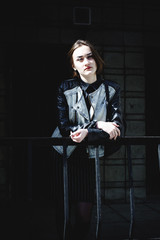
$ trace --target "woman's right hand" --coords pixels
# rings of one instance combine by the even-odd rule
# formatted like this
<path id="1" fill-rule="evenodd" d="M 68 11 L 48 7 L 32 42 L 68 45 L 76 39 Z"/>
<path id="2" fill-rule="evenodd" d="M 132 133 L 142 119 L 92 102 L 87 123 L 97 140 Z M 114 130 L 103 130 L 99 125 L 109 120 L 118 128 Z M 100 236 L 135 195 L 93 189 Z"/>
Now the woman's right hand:
<path id="1" fill-rule="evenodd" d="M 73 132 L 70 133 L 70 136 L 73 141 L 78 143 L 82 142 L 84 138 L 88 135 L 88 130 L 86 129 L 78 129 L 77 131 Z"/>
<path id="2" fill-rule="evenodd" d="M 120 131 L 118 127 L 120 126 L 114 122 L 107 122 L 101 121 L 97 121 L 97 128 L 100 129 L 101 129 L 110 135 L 110 139 L 112 139 L 116 140 L 119 135 L 120 137 Z"/>

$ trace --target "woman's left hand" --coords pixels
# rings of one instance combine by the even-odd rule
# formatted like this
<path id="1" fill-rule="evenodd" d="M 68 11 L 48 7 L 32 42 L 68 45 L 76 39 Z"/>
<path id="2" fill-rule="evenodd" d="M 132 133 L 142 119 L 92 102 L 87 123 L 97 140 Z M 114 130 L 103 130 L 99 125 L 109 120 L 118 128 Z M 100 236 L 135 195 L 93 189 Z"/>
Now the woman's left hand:
<path id="1" fill-rule="evenodd" d="M 88 130 L 86 129 L 78 129 L 77 131 L 73 132 L 70 133 L 70 136 L 73 141 L 79 143 L 84 140 L 84 139 L 87 135 L 88 134 Z"/>
<path id="2" fill-rule="evenodd" d="M 119 135 L 120 137 L 121 132 L 120 134 L 120 131 L 118 127 L 120 126 L 118 125 L 114 122 L 110 122 L 98 121 L 97 124 L 97 128 L 101 129 L 110 135 L 110 140 L 114 139 L 115 141 Z"/>

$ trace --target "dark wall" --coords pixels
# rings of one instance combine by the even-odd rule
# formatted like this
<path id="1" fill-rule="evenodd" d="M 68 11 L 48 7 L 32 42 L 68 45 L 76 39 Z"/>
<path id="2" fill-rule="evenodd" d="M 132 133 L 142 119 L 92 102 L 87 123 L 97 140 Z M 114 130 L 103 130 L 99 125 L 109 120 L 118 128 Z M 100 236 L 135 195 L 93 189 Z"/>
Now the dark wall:
<path id="1" fill-rule="evenodd" d="M 59 83 L 63 80 L 69 77 L 69 73 L 66 56 L 68 48 L 63 45 L 43 45 L 28 44 L 18 46 L 14 49 L 12 49 L 13 63 L 13 77 L 12 81 L 13 87 L 13 136 L 51 136 L 56 124 L 56 90 Z"/>
<path id="2" fill-rule="evenodd" d="M 159 76 L 159 72 L 160 64 L 159 65 L 160 48 L 158 47 L 147 47 L 145 50 L 146 82 L 146 135 L 153 136 L 160 136 L 160 129 L 159 125 L 160 121 L 159 107 L 160 99 Z M 147 173 L 147 192 L 150 194 L 159 194 L 160 192 L 160 175 L 159 168 L 158 151 L 157 146 L 156 144 L 151 146 L 147 146 L 146 151 L 146 163 L 147 169 L 146 167 Z"/>
<path id="3" fill-rule="evenodd" d="M 29 44 L 17 44 L 14 48 L 10 49 L 10 55 L 12 58 L 13 67 L 12 82 L 12 100 L 13 98 L 12 107 L 12 126 L 13 136 L 27 137 L 50 137 L 56 126 L 57 115 L 56 106 L 56 90 L 59 83 L 70 75 L 67 57 L 68 46 L 63 45 Z M 47 200 L 48 201 L 51 196 L 51 192 L 53 169 L 53 161 L 50 147 L 46 147 L 42 145 L 34 146 L 32 150 L 32 169 L 28 169 L 29 165 L 28 158 L 27 145 L 21 145 L 13 149 L 13 167 L 14 171 L 12 182 L 12 189 L 13 199 L 23 199 L 28 198 L 28 190 L 33 192 L 32 193 L 33 202 L 40 203 Z M 28 170 L 32 175 L 32 190 L 30 187 L 28 181 Z"/>
<path id="4" fill-rule="evenodd" d="M 159 125 L 160 121 L 159 106 L 160 88 L 159 86 L 160 80 L 159 81 L 160 76 L 160 65 L 159 61 L 160 53 L 160 47 L 147 47 L 145 53 L 146 76 L 146 125 L 146 129 L 147 135 L 158 136 L 160 135 L 160 129 Z"/>

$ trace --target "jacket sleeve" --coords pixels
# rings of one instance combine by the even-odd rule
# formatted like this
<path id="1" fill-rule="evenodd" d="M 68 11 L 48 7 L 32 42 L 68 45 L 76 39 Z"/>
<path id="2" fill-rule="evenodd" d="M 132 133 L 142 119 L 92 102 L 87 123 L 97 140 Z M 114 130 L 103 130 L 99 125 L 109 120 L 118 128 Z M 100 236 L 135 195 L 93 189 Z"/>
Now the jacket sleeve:
<path id="1" fill-rule="evenodd" d="M 120 87 L 117 83 L 115 89 L 115 93 L 111 99 L 109 100 L 108 107 L 107 121 L 114 122 L 118 124 L 119 126 L 120 131 L 122 131 L 123 123 L 122 119 L 121 104 Z"/>
<path id="2" fill-rule="evenodd" d="M 57 113 L 56 113 L 57 115 L 58 125 L 60 132 L 63 137 L 68 137 L 72 128 L 69 123 L 68 108 L 67 102 L 65 97 L 63 88 L 63 84 L 62 84 L 58 87 L 57 96 Z"/>
<path id="3" fill-rule="evenodd" d="M 58 125 L 60 132 L 63 137 L 67 137 L 69 136 L 71 131 L 73 132 L 77 130 L 79 127 L 83 128 L 83 126 L 80 126 L 73 123 L 69 120 L 68 110 L 68 106 L 66 98 L 64 94 L 65 89 L 67 88 L 64 82 L 61 82 L 63 83 L 59 86 L 57 94 L 57 113 L 56 113 L 58 116 L 57 115 Z"/>
<path id="4" fill-rule="evenodd" d="M 91 129 L 88 129 L 88 134 L 87 139 L 90 143 L 94 142 L 98 140 L 104 140 L 109 139 L 109 134 L 104 131 L 100 129 L 93 128 L 89 128 Z"/>
<path id="5" fill-rule="evenodd" d="M 109 99 L 107 110 L 107 121 L 112 122 L 118 123 L 120 131 L 122 131 L 123 124 L 122 123 L 121 105 L 120 92 L 120 87 L 117 83 L 114 88 L 115 88 L 115 92 L 114 95 L 110 98 Z M 89 128 L 88 131 L 88 140 L 89 142 L 106 139 L 109 139 L 109 134 L 105 132 L 102 130 L 93 128 Z"/>

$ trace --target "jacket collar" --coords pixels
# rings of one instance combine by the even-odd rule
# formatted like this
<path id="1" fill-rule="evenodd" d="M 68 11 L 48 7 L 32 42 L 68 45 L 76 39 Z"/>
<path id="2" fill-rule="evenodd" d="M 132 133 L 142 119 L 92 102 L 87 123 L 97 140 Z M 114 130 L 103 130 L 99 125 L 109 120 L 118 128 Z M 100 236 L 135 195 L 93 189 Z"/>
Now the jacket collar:
<path id="1" fill-rule="evenodd" d="M 99 76 L 97 76 L 97 80 L 93 83 L 90 84 L 83 81 L 84 80 L 79 79 L 80 85 L 80 86 L 84 92 L 85 91 L 89 88 L 88 87 L 92 88 L 92 92 L 93 91 L 97 90 L 99 86 L 100 86 L 103 81 L 103 79 Z"/>

